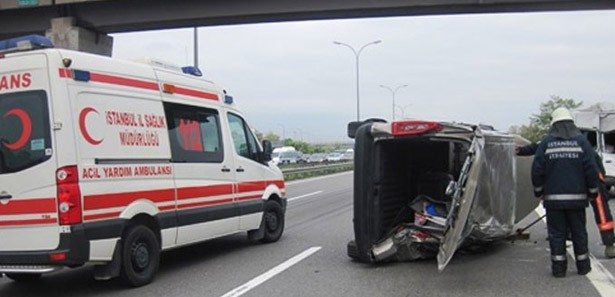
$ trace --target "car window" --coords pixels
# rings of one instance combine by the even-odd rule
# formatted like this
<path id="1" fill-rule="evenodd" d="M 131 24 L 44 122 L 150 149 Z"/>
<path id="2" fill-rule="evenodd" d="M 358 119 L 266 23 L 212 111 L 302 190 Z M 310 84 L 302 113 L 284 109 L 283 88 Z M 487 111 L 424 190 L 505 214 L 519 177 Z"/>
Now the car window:
<path id="1" fill-rule="evenodd" d="M 239 116 L 232 113 L 228 113 L 228 118 L 230 129 L 235 149 L 238 155 L 257 161 L 258 161 L 258 156 L 259 148 L 257 144 L 256 138 L 255 138 L 246 122 Z"/>
<path id="2" fill-rule="evenodd" d="M 167 118 L 169 135 L 171 144 L 172 158 L 173 162 L 206 162 L 221 163 L 224 157 L 220 129 L 219 115 L 217 110 L 177 104 L 165 103 L 165 111 Z"/>
<path id="3" fill-rule="evenodd" d="M 20 171 L 48 160 L 51 156 L 52 152 L 49 117 L 49 113 L 46 93 L 43 91 L 31 91 L 27 92 L 19 92 L 0 95 L 0 174 Z"/>

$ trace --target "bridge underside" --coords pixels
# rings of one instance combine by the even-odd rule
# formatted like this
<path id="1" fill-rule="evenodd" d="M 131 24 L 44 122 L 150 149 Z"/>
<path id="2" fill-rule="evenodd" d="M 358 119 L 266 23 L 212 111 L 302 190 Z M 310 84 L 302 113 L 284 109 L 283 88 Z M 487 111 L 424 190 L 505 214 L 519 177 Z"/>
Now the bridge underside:
<path id="1" fill-rule="evenodd" d="M 258 0 L 182 0 L 178 1 L 160 0 L 53 0 L 39 0 L 37 6 L 22 8 L 14 8 L 18 4 L 0 5 L 0 39 L 33 33 L 44 34 L 45 30 L 50 28 L 50 19 L 62 17 L 74 17 L 77 26 L 99 33 L 109 33 L 170 28 L 286 21 L 327 19 L 448 14 L 518 12 L 615 9 L 615 1 L 605 0 L 377 0 Z"/>

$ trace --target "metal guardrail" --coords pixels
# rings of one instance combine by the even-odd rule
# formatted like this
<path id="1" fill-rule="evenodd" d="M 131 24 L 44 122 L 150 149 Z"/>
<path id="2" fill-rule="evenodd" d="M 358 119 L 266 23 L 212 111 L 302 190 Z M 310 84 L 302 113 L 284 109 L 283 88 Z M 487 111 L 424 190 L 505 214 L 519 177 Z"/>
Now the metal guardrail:
<path id="1" fill-rule="evenodd" d="M 289 168 L 287 169 L 281 168 L 284 175 L 291 174 L 305 173 L 307 172 L 322 171 L 351 167 L 354 165 L 353 162 L 345 162 L 341 163 L 334 163 L 325 165 L 309 166 L 293 168 Z"/>

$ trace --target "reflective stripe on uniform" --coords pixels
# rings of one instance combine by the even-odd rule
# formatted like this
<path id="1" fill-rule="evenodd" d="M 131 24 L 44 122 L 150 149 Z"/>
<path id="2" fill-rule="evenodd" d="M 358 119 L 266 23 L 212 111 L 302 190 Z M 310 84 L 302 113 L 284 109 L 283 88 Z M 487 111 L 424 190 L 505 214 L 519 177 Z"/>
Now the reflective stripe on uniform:
<path id="1" fill-rule="evenodd" d="M 553 255 L 551 256 L 552 260 L 553 261 L 565 261 L 567 260 L 566 255 Z"/>
<path id="2" fill-rule="evenodd" d="M 589 188 L 588 192 L 589 190 L 589 193 L 595 194 L 593 193 L 598 193 L 599 189 L 598 187 L 594 188 Z"/>
<path id="3" fill-rule="evenodd" d="M 588 197 L 584 194 L 551 194 L 549 195 L 545 195 L 545 200 L 556 200 L 560 201 L 565 200 L 584 200 Z"/>
<path id="4" fill-rule="evenodd" d="M 561 147 L 557 148 L 549 148 L 545 150 L 545 154 L 560 153 L 573 153 L 575 152 L 582 153 L 583 151 L 581 147 Z"/>
<path id="5" fill-rule="evenodd" d="M 587 253 L 578 255 L 575 256 L 577 261 L 583 261 L 589 259 L 589 254 Z"/>
<path id="6" fill-rule="evenodd" d="M 536 192 L 541 192 L 543 190 L 543 186 L 539 186 L 541 187 L 535 187 L 534 190 Z"/>

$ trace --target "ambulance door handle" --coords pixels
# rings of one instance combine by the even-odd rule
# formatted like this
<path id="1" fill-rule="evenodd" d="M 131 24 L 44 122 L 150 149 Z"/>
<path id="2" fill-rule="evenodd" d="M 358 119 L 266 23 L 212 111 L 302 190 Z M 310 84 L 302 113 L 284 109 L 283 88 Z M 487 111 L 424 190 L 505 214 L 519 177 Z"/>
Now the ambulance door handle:
<path id="1" fill-rule="evenodd" d="M 12 197 L 12 195 L 5 193 L 1 193 L 0 196 L 0 200 L 5 199 L 11 199 Z"/>
<path id="2" fill-rule="evenodd" d="M 232 170 L 228 168 L 229 167 L 224 166 L 221 170 L 223 172 L 229 172 Z"/>
<path id="3" fill-rule="evenodd" d="M 235 170 L 238 172 L 244 172 L 245 170 L 241 167 L 240 167 Z"/>

